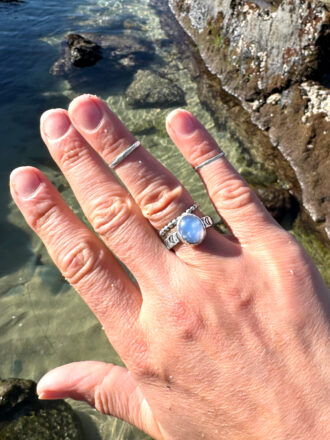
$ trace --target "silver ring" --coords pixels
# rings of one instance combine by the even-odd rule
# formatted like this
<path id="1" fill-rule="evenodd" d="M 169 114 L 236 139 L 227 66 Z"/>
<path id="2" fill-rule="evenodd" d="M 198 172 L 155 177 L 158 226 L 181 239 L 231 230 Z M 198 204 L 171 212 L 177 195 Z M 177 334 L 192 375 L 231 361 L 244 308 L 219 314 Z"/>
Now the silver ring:
<path id="1" fill-rule="evenodd" d="M 189 214 L 185 213 L 178 218 L 177 225 L 177 230 L 169 235 L 164 239 L 164 243 L 167 249 L 171 249 L 175 246 L 181 242 L 187 244 L 195 246 L 200 244 L 204 240 L 206 233 L 206 229 L 213 226 L 213 221 L 211 217 L 207 216 L 201 218 L 193 214 Z"/>
<path id="2" fill-rule="evenodd" d="M 194 170 L 197 170 L 206 165 L 212 162 L 225 156 L 225 154 L 223 151 L 221 152 L 215 156 L 211 158 L 206 160 L 200 164 L 194 167 Z"/>
<path id="3" fill-rule="evenodd" d="M 172 220 L 159 231 L 159 235 L 162 237 L 164 237 L 168 231 L 176 226 L 178 219 L 181 217 L 182 213 L 181 215 L 177 217 Z M 195 203 L 184 212 L 189 214 L 193 212 L 198 208 L 198 204 L 196 203 Z"/>
<path id="4" fill-rule="evenodd" d="M 135 142 L 124 150 L 124 151 L 117 156 L 109 166 L 109 167 L 113 169 L 127 157 L 136 149 L 140 146 L 141 146 L 141 142 L 139 141 L 137 141 Z"/>

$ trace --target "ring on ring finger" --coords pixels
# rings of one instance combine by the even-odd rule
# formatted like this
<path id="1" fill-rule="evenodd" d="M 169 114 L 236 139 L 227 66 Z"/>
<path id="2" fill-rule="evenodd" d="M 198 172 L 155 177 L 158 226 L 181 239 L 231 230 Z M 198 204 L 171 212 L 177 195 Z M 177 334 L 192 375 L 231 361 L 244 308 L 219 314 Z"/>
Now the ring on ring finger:
<path id="1" fill-rule="evenodd" d="M 171 249 L 175 246 L 181 242 L 190 245 L 194 246 L 198 245 L 202 243 L 205 237 L 206 233 L 206 229 L 213 226 L 213 221 L 211 217 L 207 216 L 201 218 L 194 214 L 185 212 L 181 216 L 176 219 L 176 231 L 168 234 L 166 238 L 164 238 L 164 243 L 167 249 Z"/>

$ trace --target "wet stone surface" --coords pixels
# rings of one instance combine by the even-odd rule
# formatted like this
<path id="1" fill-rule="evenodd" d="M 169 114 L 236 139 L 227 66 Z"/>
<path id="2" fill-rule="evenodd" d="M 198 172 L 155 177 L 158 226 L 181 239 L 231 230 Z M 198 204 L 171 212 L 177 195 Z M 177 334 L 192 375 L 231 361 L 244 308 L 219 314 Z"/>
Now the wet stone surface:
<path id="1" fill-rule="evenodd" d="M 135 75 L 133 81 L 128 88 L 125 95 L 129 104 L 132 106 L 137 108 L 142 107 L 162 107 L 181 106 L 186 104 L 183 90 L 171 80 L 169 79 L 163 74 L 145 70 L 139 70 Z"/>
<path id="2" fill-rule="evenodd" d="M 80 421 L 68 403 L 63 400 L 42 401 L 38 399 L 36 392 L 36 383 L 30 380 L 18 379 L 14 379 L 0 380 L 0 440 L 20 440 L 24 439 L 43 440 L 82 440 L 82 430 Z"/>
<path id="3" fill-rule="evenodd" d="M 71 62 L 74 66 L 79 67 L 86 67 L 94 65 L 100 60 L 102 59 L 102 51 L 101 47 L 97 44 L 77 34 L 69 34 L 67 37 L 67 42 L 71 52 Z"/>

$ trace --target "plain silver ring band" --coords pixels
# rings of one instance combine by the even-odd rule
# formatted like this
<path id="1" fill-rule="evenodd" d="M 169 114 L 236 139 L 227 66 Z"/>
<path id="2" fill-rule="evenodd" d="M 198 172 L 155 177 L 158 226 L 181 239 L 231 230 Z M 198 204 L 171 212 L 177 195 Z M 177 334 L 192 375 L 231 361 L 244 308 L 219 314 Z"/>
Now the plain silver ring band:
<path id="1" fill-rule="evenodd" d="M 225 156 L 225 154 L 223 151 L 221 152 L 215 156 L 211 158 L 206 160 L 200 164 L 194 167 L 194 170 L 197 170 L 206 165 L 212 162 Z"/>
<path id="2" fill-rule="evenodd" d="M 120 163 L 127 157 L 137 148 L 142 145 L 140 141 L 136 141 L 117 156 L 109 166 L 112 170 L 114 168 Z"/>

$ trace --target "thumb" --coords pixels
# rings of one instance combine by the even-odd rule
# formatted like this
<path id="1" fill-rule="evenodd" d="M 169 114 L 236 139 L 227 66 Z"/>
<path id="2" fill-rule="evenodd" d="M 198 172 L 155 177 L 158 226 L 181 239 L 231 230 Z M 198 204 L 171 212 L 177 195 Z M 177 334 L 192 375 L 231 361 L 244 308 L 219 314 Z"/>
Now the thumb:
<path id="1" fill-rule="evenodd" d="M 162 438 L 159 427 L 141 390 L 130 372 L 125 368 L 105 363 L 93 361 L 85 361 L 83 362 L 77 362 L 61 366 L 47 373 L 38 383 L 37 390 L 40 399 L 50 399 L 71 398 L 77 400 L 85 401 L 102 413 L 112 415 L 121 419 L 135 426 L 155 438 Z"/>

